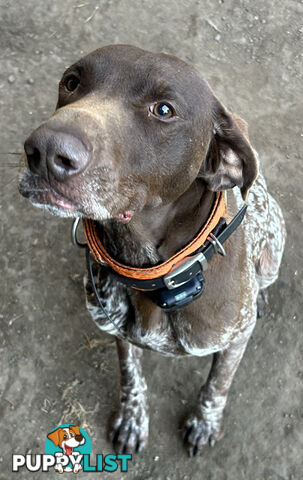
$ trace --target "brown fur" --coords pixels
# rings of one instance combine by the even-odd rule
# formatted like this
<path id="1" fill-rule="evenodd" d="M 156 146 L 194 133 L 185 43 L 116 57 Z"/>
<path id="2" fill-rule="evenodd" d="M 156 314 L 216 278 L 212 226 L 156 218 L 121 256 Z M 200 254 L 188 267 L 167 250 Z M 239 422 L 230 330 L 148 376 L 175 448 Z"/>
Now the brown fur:
<path id="1" fill-rule="evenodd" d="M 206 355 L 214 352 L 213 365 L 208 379 L 199 396 L 196 409 L 185 424 L 185 442 L 191 455 L 201 451 L 207 443 L 214 444 L 222 435 L 222 419 L 228 391 L 256 320 L 256 299 L 264 271 L 254 270 L 263 252 L 268 230 L 266 207 L 274 200 L 268 195 L 263 177 L 259 175 L 257 159 L 248 139 L 246 122 L 226 110 L 194 68 L 175 57 L 147 52 L 131 46 L 110 46 L 95 51 L 69 68 L 60 83 L 58 104 L 55 114 L 29 137 L 25 145 L 29 167 L 20 186 L 21 193 L 33 202 L 63 216 L 82 216 L 92 218 L 99 222 L 104 244 L 117 260 L 132 266 L 149 266 L 167 258 L 191 240 L 208 217 L 216 190 L 227 189 L 227 219 L 237 214 L 241 200 L 237 186 L 249 204 L 247 219 L 226 243 L 226 259 L 215 255 L 205 273 L 206 290 L 198 300 L 176 312 L 165 313 L 143 294 L 124 287 L 99 266 L 95 264 L 96 282 L 106 308 L 118 326 L 119 331 L 109 323 L 98 306 L 89 281 L 86 282 L 87 304 L 95 321 L 100 328 L 117 336 L 121 373 L 121 406 L 112 429 L 112 440 L 117 451 L 122 452 L 139 450 L 147 443 L 148 419 L 146 396 L 146 383 L 142 375 L 139 347 L 152 349 L 167 355 Z M 176 115 L 167 122 L 152 114 L 154 102 L 171 103 Z M 281 259 L 285 236 L 282 232 L 275 246 L 277 254 L 266 278 L 270 279 L 266 286 L 275 279 Z M 283 217 L 275 203 L 271 224 L 278 225 L 283 233 Z M 72 73 L 81 82 L 74 92 L 67 91 L 66 83 Z M 118 221 L 124 211 L 132 212 L 132 221 L 124 224 Z M 63 209 L 57 206 L 64 201 L 71 202 L 73 208 Z M 128 342 L 121 339 L 121 331 Z M 265 247 L 271 251 L 271 243 Z"/>

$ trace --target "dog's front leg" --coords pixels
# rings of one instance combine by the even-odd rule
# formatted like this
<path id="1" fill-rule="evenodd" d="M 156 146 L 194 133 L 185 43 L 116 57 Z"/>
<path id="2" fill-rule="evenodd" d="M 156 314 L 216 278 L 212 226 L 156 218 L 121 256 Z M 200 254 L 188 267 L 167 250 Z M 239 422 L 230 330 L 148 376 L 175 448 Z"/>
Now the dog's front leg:
<path id="1" fill-rule="evenodd" d="M 117 453 L 128 453 L 139 452 L 146 445 L 148 437 L 149 420 L 146 393 L 147 387 L 145 379 L 142 374 L 142 369 L 140 359 L 142 353 L 141 349 L 123 340 L 117 339 L 117 347 L 120 365 L 121 377 L 120 407 L 112 427 L 110 435 L 111 440 Z"/>
<path id="2" fill-rule="evenodd" d="M 248 342 L 252 329 L 250 328 L 246 332 L 242 333 L 241 338 L 233 343 L 226 349 L 214 354 L 212 365 L 206 384 L 202 388 L 199 395 L 197 408 L 188 418 L 185 424 L 184 435 L 184 442 L 188 450 L 190 456 L 200 453 L 205 445 L 209 443 L 212 447 L 223 435 L 222 421 L 223 419 L 223 411 L 226 404 L 228 393 L 235 373 L 238 367 Z"/>

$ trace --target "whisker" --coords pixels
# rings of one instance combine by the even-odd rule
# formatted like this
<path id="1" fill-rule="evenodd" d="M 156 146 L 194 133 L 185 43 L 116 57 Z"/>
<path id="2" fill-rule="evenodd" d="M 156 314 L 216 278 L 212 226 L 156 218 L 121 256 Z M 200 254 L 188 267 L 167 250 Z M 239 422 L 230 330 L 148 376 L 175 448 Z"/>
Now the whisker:
<path id="1" fill-rule="evenodd" d="M 23 191 L 27 193 L 40 192 L 48 192 L 48 190 L 46 189 L 30 188 L 32 189 L 23 189 Z"/>
<path id="2" fill-rule="evenodd" d="M 23 152 L 0 152 L 0 155 L 22 155 Z"/>
<path id="3" fill-rule="evenodd" d="M 1 163 L 0 168 L 15 167 L 19 167 L 21 165 L 17 164 L 10 163 L 6 164 L 2 164 Z"/>
<path id="4" fill-rule="evenodd" d="M 8 181 L 5 182 L 5 185 L 2 186 L 5 187 L 9 185 L 13 182 L 15 182 L 17 177 L 14 177 L 12 178 Z"/>
<path id="5" fill-rule="evenodd" d="M 34 193 L 38 192 L 42 193 L 47 191 L 45 190 L 37 189 L 33 189 L 31 190 L 27 190 L 24 192 Z"/>
<path id="6" fill-rule="evenodd" d="M 18 178 L 19 176 L 19 172 L 20 174 L 19 170 L 15 169 L 13 169 L 10 171 L 10 175 L 11 173 L 14 177 L 12 178 Z M 6 173 L 8 173 L 7 171 Z"/>

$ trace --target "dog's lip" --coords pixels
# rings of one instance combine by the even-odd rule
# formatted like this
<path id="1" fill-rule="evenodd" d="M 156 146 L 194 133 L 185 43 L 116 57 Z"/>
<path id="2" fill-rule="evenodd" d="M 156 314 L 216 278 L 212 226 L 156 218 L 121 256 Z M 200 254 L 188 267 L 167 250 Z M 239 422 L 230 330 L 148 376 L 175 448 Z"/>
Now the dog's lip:
<path id="1" fill-rule="evenodd" d="M 71 202 L 72 201 L 66 199 L 63 195 L 60 194 L 52 188 L 50 189 L 49 189 L 47 193 L 52 205 L 54 205 L 60 208 L 71 210 L 75 210 L 76 209 L 76 205 Z"/>
<path id="2" fill-rule="evenodd" d="M 62 194 L 57 191 L 50 185 L 43 181 L 44 182 L 39 182 L 42 189 L 41 191 L 42 195 L 40 195 L 36 198 L 32 198 L 33 203 L 38 203 L 42 204 L 55 206 L 61 209 L 70 210 L 74 211 L 78 208 L 76 204 Z M 33 193 L 36 191 L 33 189 Z"/>

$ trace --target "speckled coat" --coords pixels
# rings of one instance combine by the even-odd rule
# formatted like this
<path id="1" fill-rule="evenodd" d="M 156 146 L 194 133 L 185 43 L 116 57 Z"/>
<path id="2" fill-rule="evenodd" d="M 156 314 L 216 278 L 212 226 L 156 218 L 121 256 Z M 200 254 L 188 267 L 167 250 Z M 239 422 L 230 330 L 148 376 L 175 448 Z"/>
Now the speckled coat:
<path id="1" fill-rule="evenodd" d="M 20 191 L 35 205 L 63 217 L 87 217 L 96 220 L 102 227 L 103 242 L 111 255 L 122 263 L 136 267 L 153 265 L 168 258 L 192 239 L 208 217 L 216 191 L 227 190 L 227 221 L 234 217 L 246 199 L 248 206 L 246 217 L 241 225 L 226 242 L 226 257 L 213 256 L 205 273 L 206 287 L 202 296 L 194 302 L 175 312 L 164 312 L 142 293 L 131 290 L 119 283 L 99 265 L 94 265 L 95 280 L 106 309 L 118 328 L 106 319 L 95 298 L 90 281 L 85 277 L 87 305 L 93 319 L 101 330 L 116 336 L 121 372 L 121 404 L 111 431 L 111 439 L 117 452 L 139 452 L 147 443 L 149 419 L 146 393 L 147 387 L 140 364 L 141 349 L 148 348 L 165 355 L 214 355 L 209 377 L 199 393 L 195 410 L 190 413 L 184 427 L 184 440 L 190 456 L 200 452 L 207 443 L 213 446 L 222 435 L 222 419 L 229 389 L 257 319 L 257 299 L 264 296 L 264 290 L 277 279 L 286 235 L 282 213 L 278 205 L 268 192 L 265 181 L 259 169 L 257 154 L 250 145 L 245 122 L 225 109 L 195 69 L 177 58 L 168 55 L 151 53 L 134 47 L 115 45 L 97 50 L 70 67 L 64 74 L 59 87 L 59 98 L 55 114 L 32 133 L 25 143 L 25 159 L 28 165 L 20 184 Z"/>

